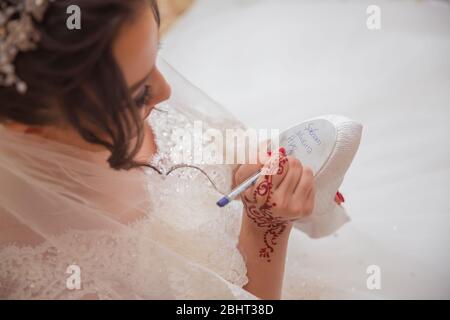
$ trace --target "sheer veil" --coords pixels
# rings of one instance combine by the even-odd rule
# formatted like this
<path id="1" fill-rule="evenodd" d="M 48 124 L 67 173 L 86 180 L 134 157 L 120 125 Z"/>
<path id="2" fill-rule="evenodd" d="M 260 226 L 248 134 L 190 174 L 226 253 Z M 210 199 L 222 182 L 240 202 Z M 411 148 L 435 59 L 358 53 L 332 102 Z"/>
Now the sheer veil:
<path id="1" fill-rule="evenodd" d="M 240 298 L 253 297 L 239 286 L 231 282 L 218 273 L 175 251 L 151 232 L 165 223 L 156 215 L 151 214 L 157 209 L 152 201 L 149 186 L 155 179 L 164 180 L 163 176 L 151 174 L 145 170 L 116 171 L 109 168 L 106 163 L 107 153 L 98 153 L 81 150 L 71 146 L 29 135 L 16 133 L 0 126 L 0 218 L 6 226 L 0 245 L 0 297 L 17 298 L 71 298 L 76 299 L 86 297 L 133 299 L 146 298 Z M 219 129 L 243 126 L 240 122 L 219 105 L 203 94 L 177 73 L 160 58 L 158 64 L 172 87 L 173 97 L 163 104 L 192 119 L 200 119 Z M 74 270 L 81 276 L 81 283 L 77 283 Z"/>

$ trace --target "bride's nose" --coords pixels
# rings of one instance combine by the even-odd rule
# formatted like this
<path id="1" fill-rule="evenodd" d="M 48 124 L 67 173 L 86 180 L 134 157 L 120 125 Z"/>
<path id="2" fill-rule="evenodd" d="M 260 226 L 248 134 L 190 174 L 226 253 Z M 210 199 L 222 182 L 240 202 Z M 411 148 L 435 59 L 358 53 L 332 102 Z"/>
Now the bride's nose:
<path id="1" fill-rule="evenodd" d="M 158 69 L 154 71 L 154 73 L 152 81 L 151 81 L 153 89 L 153 98 L 155 102 L 155 104 L 158 104 L 169 99 L 171 95 L 171 88 L 164 77 Z"/>

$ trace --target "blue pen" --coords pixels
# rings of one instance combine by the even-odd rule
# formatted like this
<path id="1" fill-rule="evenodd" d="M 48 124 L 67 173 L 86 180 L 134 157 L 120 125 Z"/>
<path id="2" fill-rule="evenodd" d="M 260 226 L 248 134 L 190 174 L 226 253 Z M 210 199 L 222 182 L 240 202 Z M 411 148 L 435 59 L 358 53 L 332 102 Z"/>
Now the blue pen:
<path id="1" fill-rule="evenodd" d="M 218 207 L 223 207 L 225 206 L 237 196 L 241 193 L 243 192 L 256 182 L 261 175 L 262 175 L 261 170 L 260 168 L 255 174 L 250 177 L 234 189 L 227 195 L 221 198 L 217 203 Z"/>

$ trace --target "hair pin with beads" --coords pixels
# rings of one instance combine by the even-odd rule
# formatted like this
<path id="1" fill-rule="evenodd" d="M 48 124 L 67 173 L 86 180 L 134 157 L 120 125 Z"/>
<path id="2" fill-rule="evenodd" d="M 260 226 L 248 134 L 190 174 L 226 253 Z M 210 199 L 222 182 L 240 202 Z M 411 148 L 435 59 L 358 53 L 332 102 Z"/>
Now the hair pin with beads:
<path id="1" fill-rule="evenodd" d="M 0 87 L 9 87 L 14 86 L 19 93 L 24 94 L 27 90 L 27 84 L 17 76 L 16 72 L 15 61 L 18 54 L 36 49 L 40 39 L 40 35 L 35 25 L 36 22 L 42 22 L 44 16 L 50 2 L 55 0 L 22 0 L 16 1 L 10 0 L 0 1 Z"/>

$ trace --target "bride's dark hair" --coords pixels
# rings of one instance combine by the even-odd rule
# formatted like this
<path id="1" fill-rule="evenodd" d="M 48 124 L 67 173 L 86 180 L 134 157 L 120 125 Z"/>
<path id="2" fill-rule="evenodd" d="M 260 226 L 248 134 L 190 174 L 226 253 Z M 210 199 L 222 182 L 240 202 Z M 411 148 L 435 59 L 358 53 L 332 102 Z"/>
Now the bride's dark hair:
<path id="1" fill-rule="evenodd" d="M 113 169 L 128 169 L 134 166 L 133 159 L 142 145 L 143 135 L 143 126 L 140 107 L 134 102 L 126 82 L 113 54 L 113 42 L 121 26 L 127 21 L 134 18 L 145 5 L 150 5 L 159 25 L 160 17 L 156 0 L 57 0 L 50 3 L 43 22 L 35 24 L 41 36 L 37 50 L 18 54 L 15 63 L 17 76 L 29 85 L 26 94 L 19 94 L 14 87 L 0 87 L 0 122 L 13 121 L 28 125 L 46 125 L 64 122 L 74 127 L 86 141 L 104 146 L 112 152 L 108 162 Z M 82 26 L 80 30 L 70 30 L 65 26 L 68 15 L 66 11 L 69 5 L 77 5 L 81 8 Z M 137 135 L 137 139 L 132 143 L 132 137 Z"/>

